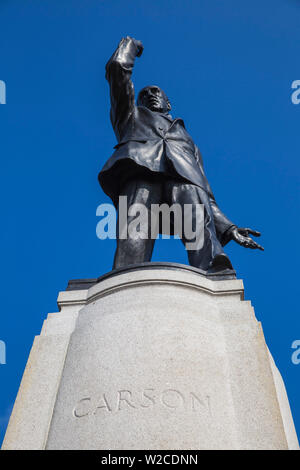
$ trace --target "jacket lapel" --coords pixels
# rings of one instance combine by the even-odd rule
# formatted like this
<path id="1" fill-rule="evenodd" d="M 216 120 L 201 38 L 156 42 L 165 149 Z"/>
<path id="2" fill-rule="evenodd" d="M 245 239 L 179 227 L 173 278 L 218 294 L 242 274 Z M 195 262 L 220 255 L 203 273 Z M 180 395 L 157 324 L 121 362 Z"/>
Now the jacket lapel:
<path id="1" fill-rule="evenodd" d="M 170 127 L 169 127 L 168 131 L 170 131 L 170 130 L 174 125 L 174 124 L 178 122 L 179 123 L 183 126 L 184 130 L 185 129 L 185 125 L 183 120 L 181 118 L 177 118 L 173 120 Z"/>

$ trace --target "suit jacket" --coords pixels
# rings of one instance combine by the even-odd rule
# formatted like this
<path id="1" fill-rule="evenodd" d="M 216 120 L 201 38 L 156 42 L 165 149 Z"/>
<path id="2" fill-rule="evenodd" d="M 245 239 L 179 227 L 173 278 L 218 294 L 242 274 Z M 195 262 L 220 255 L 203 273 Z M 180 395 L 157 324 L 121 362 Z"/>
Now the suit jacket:
<path id="1" fill-rule="evenodd" d="M 176 176 L 204 189 L 209 196 L 210 203 L 213 213 L 217 236 L 223 245 L 229 241 L 229 229 L 235 226 L 221 211 L 218 207 L 204 172 L 202 158 L 199 150 L 186 130 L 183 120 L 178 118 L 173 120 L 169 114 L 154 112 L 145 107 L 135 105 L 134 90 L 131 76 L 135 58 L 137 54 L 137 46 L 132 39 L 125 38 L 121 40 L 119 46 L 106 65 L 106 77 L 110 86 L 111 108 L 110 115 L 113 128 L 118 141 L 113 154 L 105 164 L 98 176 L 100 184 L 105 192 L 113 201 L 116 206 L 120 191 L 120 179 L 124 171 L 141 173 L 141 170 L 155 172 L 172 177 Z"/>

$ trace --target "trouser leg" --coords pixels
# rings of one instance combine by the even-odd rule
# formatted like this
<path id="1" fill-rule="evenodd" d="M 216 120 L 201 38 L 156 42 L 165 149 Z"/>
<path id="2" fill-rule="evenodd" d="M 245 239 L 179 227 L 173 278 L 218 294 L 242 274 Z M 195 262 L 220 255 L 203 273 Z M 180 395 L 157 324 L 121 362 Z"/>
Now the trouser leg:
<path id="1" fill-rule="evenodd" d="M 182 241 L 186 247 L 190 265 L 205 270 L 209 270 L 211 263 L 218 255 L 225 255 L 222 247 L 217 237 L 214 222 L 213 216 L 208 197 L 205 191 L 197 186 L 191 184 L 173 183 L 171 191 L 172 204 L 177 203 L 181 205 L 183 217 L 182 224 L 183 228 L 182 233 Z M 186 236 L 187 231 L 185 225 L 184 214 L 186 209 L 184 207 L 185 203 L 192 205 L 192 209 L 191 227 L 193 232 L 203 230 L 202 237 L 199 239 L 204 242 L 196 249 L 189 249 L 188 246 L 193 241 Z M 200 219 L 200 226 L 197 225 L 196 209 L 195 204 L 203 204 L 203 219 Z"/>
<path id="2" fill-rule="evenodd" d="M 151 238 L 150 216 L 150 210 L 151 204 L 159 203 L 161 192 L 161 185 L 151 180 L 140 180 L 131 180 L 126 183 L 121 193 L 122 196 L 127 196 L 127 206 L 128 210 L 133 204 L 140 204 L 147 209 L 147 227 L 141 224 L 138 228 L 140 234 L 139 238 L 134 237 L 130 230 L 130 225 L 137 216 L 137 215 L 120 214 L 120 206 L 119 204 L 117 230 L 117 246 L 114 259 L 114 269 L 134 264 L 151 261 L 152 254 L 155 240 Z M 125 218 L 125 215 L 128 229 L 126 239 L 120 238 L 121 233 L 125 228 L 119 227 L 121 218 Z"/>

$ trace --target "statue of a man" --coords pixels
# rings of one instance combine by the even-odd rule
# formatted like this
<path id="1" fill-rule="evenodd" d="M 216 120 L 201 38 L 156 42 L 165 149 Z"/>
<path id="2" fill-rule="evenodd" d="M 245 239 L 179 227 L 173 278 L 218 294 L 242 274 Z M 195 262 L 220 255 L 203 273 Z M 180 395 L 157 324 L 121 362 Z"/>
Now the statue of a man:
<path id="1" fill-rule="evenodd" d="M 118 208 L 119 196 L 127 196 L 128 204 L 144 204 L 149 210 L 152 204 L 178 204 L 182 207 L 186 204 L 195 205 L 201 203 L 204 208 L 204 223 L 203 244 L 199 249 L 188 250 L 189 264 L 208 272 L 217 272 L 232 268 L 231 262 L 222 249 L 231 239 L 245 247 L 264 250 L 249 235 L 260 236 L 259 232 L 244 228 L 239 228 L 224 215 L 218 206 L 204 172 L 202 158 L 198 148 L 186 130 L 182 119 L 173 119 L 170 114 L 171 106 L 166 94 L 157 86 L 147 86 L 139 92 L 136 105 L 133 85 L 131 78 L 135 58 L 141 56 L 143 49 L 142 42 L 127 36 L 121 40 L 116 50 L 106 65 L 106 77 L 110 86 L 111 110 L 110 115 L 112 124 L 118 143 L 113 154 L 104 166 L 99 175 L 99 181 L 104 191 Z M 114 261 L 114 268 L 122 267 L 151 260 L 155 240 L 148 235 L 138 239 L 129 237 L 117 237 L 117 248 Z M 182 236 L 182 240 L 185 245 L 191 241 Z M 131 217 L 127 215 L 129 225 Z"/>

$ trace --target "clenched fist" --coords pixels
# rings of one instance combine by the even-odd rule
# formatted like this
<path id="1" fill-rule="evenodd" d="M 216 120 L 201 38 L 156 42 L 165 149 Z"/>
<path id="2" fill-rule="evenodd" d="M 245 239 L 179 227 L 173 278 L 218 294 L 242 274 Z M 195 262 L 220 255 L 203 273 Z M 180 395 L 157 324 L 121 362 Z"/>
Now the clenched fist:
<path id="1" fill-rule="evenodd" d="M 137 51 L 136 56 L 139 57 L 141 56 L 144 48 L 142 42 L 136 39 L 129 36 L 127 36 L 121 40 L 120 45 L 125 44 L 131 42 L 136 46 Z"/>

